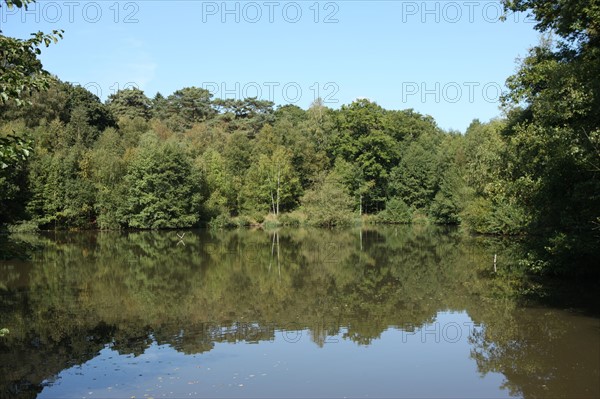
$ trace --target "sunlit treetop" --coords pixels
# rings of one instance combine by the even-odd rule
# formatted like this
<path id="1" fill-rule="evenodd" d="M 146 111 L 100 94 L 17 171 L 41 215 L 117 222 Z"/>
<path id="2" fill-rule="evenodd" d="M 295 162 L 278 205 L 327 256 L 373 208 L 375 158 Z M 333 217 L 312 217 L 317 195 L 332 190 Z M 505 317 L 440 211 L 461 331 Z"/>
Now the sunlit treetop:
<path id="1" fill-rule="evenodd" d="M 527 12 L 537 20 L 536 29 L 542 32 L 552 31 L 568 42 L 584 42 L 593 43 L 598 41 L 600 16 L 600 2 L 597 0 L 503 0 L 504 6 L 506 11 L 518 12 Z"/>

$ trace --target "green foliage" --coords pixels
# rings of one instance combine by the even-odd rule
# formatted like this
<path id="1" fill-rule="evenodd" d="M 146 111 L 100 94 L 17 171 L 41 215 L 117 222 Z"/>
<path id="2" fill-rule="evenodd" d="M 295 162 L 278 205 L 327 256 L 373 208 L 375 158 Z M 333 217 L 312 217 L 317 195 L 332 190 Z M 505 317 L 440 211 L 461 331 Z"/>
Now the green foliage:
<path id="1" fill-rule="evenodd" d="M 299 210 L 294 210 L 296 211 L 281 214 L 278 218 L 279 223 L 284 226 L 300 227 L 307 224 L 306 214 Z"/>
<path id="2" fill-rule="evenodd" d="M 140 117 L 146 120 L 150 120 L 152 105 L 151 100 L 145 96 L 144 92 L 134 87 L 128 89 L 120 90 L 108 97 L 107 104 L 108 107 L 116 118 L 127 118 L 132 119 L 136 117 Z"/>
<path id="3" fill-rule="evenodd" d="M 88 160 L 90 175 L 96 194 L 94 209 L 96 213 L 96 224 L 99 229 L 118 229 L 124 226 L 121 211 L 121 206 L 126 201 L 127 187 L 124 179 L 127 172 L 127 161 L 124 157 L 127 145 L 123 136 L 116 129 L 106 129 L 88 154 Z"/>
<path id="4" fill-rule="evenodd" d="M 46 47 L 62 38 L 63 31 L 55 30 L 50 34 L 45 34 L 41 32 L 33 33 L 30 39 L 24 40 L 7 37 L 0 33 L 0 103 L 5 103 L 13 100 L 18 106 L 24 103 L 21 99 L 22 94 L 47 89 L 53 79 L 48 72 L 44 70 L 42 64 L 36 57 L 42 52 L 40 48 L 43 44 Z M 20 2 L 14 4 L 20 7 Z"/>
<path id="5" fill-rule="evenodd" d="M 48 88 L 53 79 L 44 68 L 37 57 L 41 52 L 42 43 L 46 47 L 62 38 L 63 31 L 54 30 L 51 34 L 45 34 L 41 32 L 32 33 L 30 39 L 24 40 L 7 37 L 0 33 L 0 106 L 12 105 L 18 108 L 28 103 L 22 99 L 36 91 L 44 90 Z M 0 136 L 0 224 L 8 221 L 12 221 L 23 216 L 22 211 L 26 197 L 27 186 L 25 168 L 25 164 L 32 150 L 32 142 L 13 131 L 12 134 Z M 32 0 L 4 0 L 5 5 L 10 9 L 14 7 L 26 7 Z"/>
<path id="6" fill-rule="evenodd" d="M 27 42 L 0 36 L 1 75 L 0 134 L 0 222 L 30 220 L 44 228 L 182 228 L 208 221 L 214 226 L 255 224 L 296 225 L 305 223 L 330 226 L 350 223 L 355 217 L 385 223 L 415 223 L 464 224 L 473 231 L 489 234 L 540 234 L 546 241 L 529 249 L 539 260 L 537 271 L 567 271 L 551 261 L 568 262 L 566 254 L 576 252 L 578 269 L 599 263 L 593 248 L 600 242 L 596 233 L 600 206 L 600 110 L 598 6 L 577 0 L 561 1 L 557 7 L 549 0 L 513 0 L 504 2 L 506 11 L 528 11 L 538 22 L 537 29 L 549 34 L 522 62 L 517 72 L 507 80 L 508 91 L 502 99 L 506 118 L 485 123 L 475 120 L 463 135 L 441 131 L 431 117 L 409 110 L 387 110 L 372 101 L 360 99 L 332 111 L 318 98 L 306 111 L 294 105 L 278 106 L 256 98 L 215 100 L 205 88 L 185 87 L 165 97 L 159 93 L 151 100 L 139 89 L 122 90 L 110 96 L 105 104 L 89 91 L 49 77 L 37 58 L 41 47 L 59 39 L 60 31 L 50 35 L 36 34 Z M 6 6 L 26 7 L 29 1 L 11 1 Z"/>
<path id="7" fill-rule="evenodd" d="M 247 98 L 245 99 L 218 99 L 214 100 L 213 105 L 214 109 L 219 113 L 219 121 L 226 122 L 230 131 L 238 131 L 243 132 L 250 137 L 254 136 L 267 124 L 273 123 L 275 119 L 273 113 L 273 104 L 271 101 L 261 100 L 254 98 Z"/>
<path id="8" fill-rule="evenodd" d="M 208 148 L 196 161 L 201 171 L 208 190 L 210 194 L 205 204 L 207 212 L 211 215 L 231 215 L 236 209 L 237 192 L 234 185 L 235 181 L 234 177 L 229 171 L 222 155 L 214 149 Z"/>
<path id="9" fill-rule="evenodd" d="M 33 128 L 49 124 L 55 121 L 59 121 L 65 123 L 69 122 L 71 110 L 67 106 L 72 89 L 72 85 L 62 82 L 57 79 L 52 79 L 49 83 L 47 90 L 39 91 L 34 91 L 30 93 L 22 93 L 21 98 L 23 104 L 19 106 L 15 102 L 11 102 L 0 104 L 0 121 L 8 121 L 20 120 L 29 128 Z"/>
<path id="10" fill-rule="evenodd" d="M 0 224 L 8 222 L 13 222 L 27 216 L 24 213 L 24 203 L 28 198 L 27 175 L 25 171 L 21 168 L 11 168 L 4 171 L 0 171 Z"/>
<path id="11" fill-rule="evenodd" d="M 556 38 L 555 42 L 546 38 L 529 52 L 516 73 L 506 81 L 510 91 L 502 100 L 509 116 L 505 133 L 507 140 L 507 159 L 506 178 L 514 183 L 513 195 L 523 206 L 530 219 L 526 226 L 528 230 L 544 234 L 547 241 L 543 248 L 532 248 L 540 258 L 548 259 L 548 265 L 557 272 L 565 271 L 555 267 L 550 260 L 562 258 L 557 254 L 569 252 L 573 241 L 589 242 L 600 205 L 600 153 L 598 145 L 598 135 L 600 131 L 600 83 L 598 72 L 600 68 L 600 53 L 599 38 L 600 8 L 596 2 L 577 1 L 559 2 L 560 6 L 548 0 L 515 0 L 506 3 L 508 10 L 530 12 L 538 23 L 535 28 Z M 581 262 L 573 262 L 573 269 L 595 273 L 600 260 L 597 255 L 584 255 Z M 572 250 L 579 254 L 590 254 L 581 246 Z M 599 241 L 597 237 L 592 239 L 598 246 Z M 554 237 L 565 237 L 556 242 Z M 562 248 L 558 253 L 554 248 Z"/>
<path id="12" fill-rule="evenodd" d="M 143 138 L 129 166 L 128 171 L 124 179 L 127 189 L 127 198 L 122 209 L 123 219 L 127 226 L 135 228 L 150 229 L 188 227 L 194 225 L 199 221 L 202 201 L 201 190 L 201 182 L 198 173 L 194 173 L 188 156 L 178 143 L 174 141 L 162 143 L 152 134 L 147 134 Z"/>
<path id="13" fill-rule="evenodd" d="M 375 184 L 375 181 L 365 181 L 365 178 L 363 170 L 358 164 L 347 161 L 340 157 L 335 159 L 333 170 L 334 173 L 338 175 L 341 181 L 349 191 L 353 198 L 354 207 L 359 209 L 359 214 L 363 215 L 363 206 L 366 194 L 370 191 Z"/>
<path id="14" fill-rule="evenodd" d="M 301 189 L 296 172 L 293 168 L 291 160 L 291 152 L 284 147 L 280 146 L 275 148 L 271 155 L 261 154 L 256 163 L 253 164 L 248 171 L 244 189 L 246 200 L 245 208 L 249 210 L 265 211 L 268 210 L 275 215 L 279 215 L 280 211 L 292 208 L 296 203 Z"/>
<path id="15" fill-rule="evenodd" d="M 36 222 L 30 221 L 21 221 L 14 224 L 10 225 L 7 226 L 8 231 L 11 233 L 32 233 L 39 232 L 39 227 Z"/>
<path id="16" fill-rule="evenodd" d="M 187 87 L 176 91 L 167 98 L 162 105 L 164 108 L 164 115 L 158 116 L 166 120 L 169 127 L 176 131 L 183 131 L 190 128 L 196 123 L 202 122 L 214 116 L 216 112 L 212 106 L 210 100 L 212 95 L 208 90 L 195 87 Z M 162 101 L 159 97 L 158 102 Z"/>
<path id="17" fill-rule="evenodd" d="M 393 197 L 395 198 L 391 198 L 386 202 L 385 209 L 378 213 L 376 219 L 376 223 L 393 224 L 407 224 L 411 223 L 412 219 L 412 210 L 402 199 Z"/>
<path id="18" fill-rule="evenodd" d="M 151 101 L 138 89 L 123 90 L 111 96 L 105 104 L 87 90 L 57 81 L 50 91 L 30 96 L 32 116 L 13 106 L 4 106 L 2 117 L 7 126 L 30 126 L 38 155 L 23 164 L 27 179 L 15 179 L 24 185 L 4 192 L 18 194 L 11 203 L 20 205 L 29 213 L 11 211 L 17 220 L 29 217 L 44 228 L 98 228 L 102 229 L 179 227 L 196 225 L 203 218 L 216 226 L 230 220 L 235 225 L 264 222 L 267 212 L 276 215 L 277 223 L 293 224 L 312 223 L 307 213 L 298 209 L 303 192 L 312 189 L 310 196 L 315 194 L 315 183 L 331 173 L 340 183 L 324 185 L 333 192 L 343 191 L 342 204 L 331 222 L 314 210 L 308 213 L 318 217 L 316 224 L 342 224 L 353 218 L 356 210 L 361 214 L 381 210 L 391 194 L 388 185 L 390 172 L 409 143 L 424 136 L 439 134 L 433 121 L 412 111 L 388 111 L 369 101 L 360 100 L 336 112 L 327 108 L 318 100 L 306 111 L 294 106 L 283 106 L 274 111 L 272 103 L 251 98 L 242 100 L 213 100 L 206 90 L 192 87 L 181 89 L 166 98 L 159 93 Z M 177 167 L 171 152 L 175 147 L 181 153 L 184 171 L 188 170 L 195 186 L 181 185 L 174 171 Z M 203 201 L 187 208 L 181 199 L 190 189 Z M 166 170 L 157 167 L 161 155 L 171 160 L 162 163 Z M 168 208 L 169 197 L 178 205 Z M 161 153 L 168 142 L 171 149 Z"/>
<path id="19" fill-rule="evenodd" d="M 211 219 L 208 223 L 209 228 L 214 229 L 220 229 L 237 227 L 233 220 L 230 216 L 223 214 L 219 214 Z"/>
<path id="20" fill-rule="evenodd" d="M 465 198 L 463 194 L 464 190 L 464 181 L 455 167 L 449 167 L 442 177 L 439 188 L 430 206 L 430 213 L 436 223 L 443 224 L 459 224 L 461 220 L 460 217 L 464 204 Z"/>
<path id="21" fill-rule="evenodd" d="M 18 164 L 27 160 L 32 150 L 32 141 L 12 134 L 10 134 L 5 137 L 0 137 L 0 169 L 5 169 L 10 166 L 14 167 Z"/>
<path id="22" fill-rule="evenodd" d="M 508 145 L 501 133 L 506 125 L 503 121 L 494 121 L 484 124 L 476 120 L 469 126 L 465 135 L 465 180 L 469 187 L 464 192 L 464 206 L 459 216 L 466 225 L 474 231 L 482 233 L 495 234 L 516 234 L 523 233 L 528 223 L 528 215 L 516 193 L 519 187 L 532 186 L 533 182 L 522 179 L 516 182 L 506 175 L 506 166 L 508 154 Z"/>
<path id="23" fill-rule="evenodd" d="M 354 217 L 354 203 L 339 175 L 334 172 L 318 176 L 312 188 L 305 193 L 301 200 L 302 210 L 306 215 L 308 223 L 316 225 L 329 227 L 352 224 Z"/>
<path id="24" fill-rule="evenodd" d="M 508 0 L 504 2 L 505 10 L 527 12 L 533 16 L 537 23 L 535 28 L 543 32 L 548 31 L 555 33 L 568 42 L 578 42 L 583 45 L 588 44 L 595 43 L 600 33 L 597 24 L 600 19 L 600 5 L 594 1 L 589 2 L 580 0 L 562 0 L 558 2 L 551 0 Z"/>
<path id="25" fill-rule="evenodd" d="M 384 202 L 387 189 L 387 178 L 392 166 L 398 162 L 399 156 L 399 142 L 386 132 L 387 124 L 386 111 L 375 103 L 363 99 L 355 101 L 351 104 L 340 109 L 337 120 L 337 130 L 334 145 L 333 155 L 360 168 L 359 179 L 363 182 L 354 187 L 353 194 L 360 198 L 361 208 L 365 211 L 376 211 Z M 371 187 L 367 190 L 363 189 L 367 186 Z"/>
<path id="26" fill-rule="evenodd" d="M 415 140 L 411 141 L 402 153 L 401 159 L 398 165 L 391 170 L 389 181 L 389 189 L 390 195 L 400 198 L 410 206 L 414 208 L 427 209 L 428 205 L 433 201 L 439 186 L 439 176 L 437 172 L 439 167 L 438 154 L 441 139 L 441 135 L 437 133 L 432 134 L 426 133 L 421 135 Z"/>
<path id="27" fill-rule="evenodd" d="M 495 203 L 489 200 L 482 198 L 478 198 L 469 202 L 460 216 L 463 221 L 474 231 L 481 233 L 494 234 L 518 234 L 523 233 L 528 220 L 527 216 L 520 205 L 503 202 L 499 202 Z"/>
<path id="28" fill-rule="evenodd" d="M 70 117 L 67 121 L 72 125 L 75 124 L 77 129 L 83 129 L 86 127 L 93 128 L 95 136 L 88 141 L 88 144 L 100 134 L 105 128 L 117 126 L 116 120 L 106 105 L 102 103 L 98 97 L 81 86 L 70 86 L 68 99 L 66 104 L 66 108 Z"/>
<path id="29" fill-rule="evenodd" d="M 28 211 L 41 226 L 47 228 L 89 228 L 94 227 L 95 214 L 94 207 L 96 196 L 96 191 L 90 176 L 88 152 L 80 143 L 67 150 L 61 150 L 53 154 L 39 152 L 31 163 L 29 177 L 31 184 L 31 199 L 27 205 Z"/>
<path id="30" fill-rule="evenodd" d="M 303 191 L 310 189 L 328 173 L 337 176 L 340 186 L 351 198 L 350 206 L 341 206 L 348 214 L 345 220 L 352 219 L 356 210 L 361 214 L 396 204 L 395 199 L 401 200 L 412 209 L 419 205 L 422 218 L 430 216 L 439 223 L 459 223 L 461 211 L 474 195 L 486 195 L 486 185 L 498 180 L 493 159 L 478 155 L 485 146 L 487 134 L 480 135 L 484 140 L 475 139 L 477 128 L 470 129 L 464 142 L 459 136 L 440 133 L 432 122 L 412 112 L 386 111 L 375 104 L 363 101 L 353 105 L 338 116 L 338 126 L 344 126 L 346 139 L 356 136 L 356 142 L 345 148 L 357 153 L 346 160 L 343 154 L 332 160 L 329 145 L 343 139 L 333 122 L 331 111 L 316 103 L 307 111 L 292 107 L 283 107 L 272 115 L 276 118 L 273 125 L 264 124 L 258 133 L 250 135 L 246 128 L 224 126 L 225 119 L 209 119 L 196 123 L 182 135 L 177 136 L 164 122 L 154 119 L 147 121 L 135 112 L 122 114 L 117 128 L 105 126 L 89 115 L 102 115 L 103 106 L 94 95 L 80 88 L 59 84 L 67 95 L 64 105 L 68 117 L 49 123 L 42 122 L 33 129 L 40 155 L 29 163 L 30 197 L 27 202 L 28 213 L 43 226 L 56 228 L 93 226 L 103 229 L 167 226 L 171 216 L 160 217 L 160 222 L 152 220 L 139 203 L 144 196 L 132 190 L 141 175 L 142 149 L 156 146 L 158 151 L 166 143 L 176 143 L 195 175 L 199 195 L 204 198 L 202 216 L 208 220 L 222 215 L 223 221 L 238 215 L 260 223 L 267 213 L 289 213 L 298 208 Z M 310 216 L 318 213 L 303 211 L 290 217 L 286 224 L 311 223 Z M 410 220 L 409 216 L 395 217 L 389 210 L 380 214 L 379 220 L 391 223 Z M 238 112 L 238 118 L 253 118 L 252 113 L 270 115 L 269 110 Z M 480 185 L 477 180 L 483 167 L 490 171 Z M 140 137 L 148 134 L 154 138 L 144 145 L 140 145 Z M 465 180 L 476 189 L 466 198 Z M 144 93 L 129 90 L 124 96 L 132 95 L 137 98 Z M 109 108 L 120 103 L 117 95 L 109 103 Z M 194 218 L 182 218 L 193 225 L 201 220 Z M 372 121 L 365 125 L 360 122 L 360 116 Z M 157 101 L 167 104 L 163 96 L 157 96 Z M 74 147 L 77 161 L 69 156 Z M 479 163 L 466 162 L 472 155 Z M 237 107 L 243 103 L 219 103 Z M 109 111 L 105 116 L 110 120 L 113 113 Z M 180 220 L 173 225 L 181 226 L 185 223 Z M 326 218 L 319 216 L 317 224 Z"/>
<path id="31" fill-rule="evenodd" d="M 322 137 L 317 136 L 318 133 L 311 129 L 316 128 L 309 119 L 310 111 L 298 110 L 298 107 L 288 108 L 281 107 L 277 112 L 277 118 L 272 127 L 269 125 L 265 125 L 256 137 L 256 148 L 258 152 L 272 151 L 273 145 L 283 145 L 291 151 L 292 155 L 292 164 L 298 175 L 303 189 L 307 188 L 311 183 L 312 178 L 321 171 L 328 169 L 329 165 L 329 160 L 325 150 L 320 147 L 320 141 Z"/>

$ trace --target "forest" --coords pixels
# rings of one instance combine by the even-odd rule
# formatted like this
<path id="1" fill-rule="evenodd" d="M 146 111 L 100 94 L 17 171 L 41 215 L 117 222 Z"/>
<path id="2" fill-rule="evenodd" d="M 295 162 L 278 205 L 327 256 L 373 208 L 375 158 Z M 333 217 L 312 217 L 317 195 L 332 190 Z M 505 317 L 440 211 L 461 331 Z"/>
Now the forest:
<path id="1" fill-rule="evenodd" d="M 459 225 L 473 233 L 531 237 L 529 253 L 521 262 L 530 273 L 567 275 L 598 274 L 600 233 L 600 53 L 599 37 L 600 7 L 595 1 L 559 1 L 570 6 L 554 7 L 551 0 L 505 0 L 505 10 L 528 12 L 535 18 L 543 39 L 519 63 L 516 73 L 506 79 L 508 90 L 501 99 L 502 116 L 485 123 L 475 119 L 465 132 L 443 131 L 433 118 L 413 110 L 387 110 L 370 100 L 361 99 L 332 110 L 317 99 L 306 111 L 294 105 L 279 106 L 257 98 L 235 99 L 214 98 L 209 91 L 198 87 L 184 87 L 171 94 L 150 96 L 136 88 L 119 90 L 104 102 L 83 87 L 72 85 L 45 71 L 37 56 L 44 47 L 60 40 L 62 32 L 33 34 L 29 41 L 0 35 L 0 223 L 10 231 L 45 229 L 176 229 L 206 226 L 217 228 L 249 226 L 310 225 L 329 227 L 362 224 L 394 224 L 427 223 Z M 7 7 L 26 6 L 27 2 L 4 0 Z"/>

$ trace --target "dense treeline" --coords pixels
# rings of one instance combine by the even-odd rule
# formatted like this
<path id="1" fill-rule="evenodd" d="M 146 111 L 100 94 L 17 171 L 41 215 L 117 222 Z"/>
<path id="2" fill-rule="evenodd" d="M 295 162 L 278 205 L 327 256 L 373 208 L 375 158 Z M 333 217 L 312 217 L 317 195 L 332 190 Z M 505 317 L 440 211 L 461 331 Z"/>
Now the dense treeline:
<path id="1" fill-rule="evenodd" d="M 110 96 L 105 104 L 85 89 L 58 81 L 47 91 L 33 94 L 30 107 L 2 106 L 2 132 L 23 132 L 33 140 L 33 154 L 11 181 L 13 198 L 4 198 L 3 221 L 31 219 L 44 228 L 177 228 L 194 226 L 205 221 L 223 224 L 235 219 L 239 223 L 262 222 L 269 213 L 282 222 L 306 221 L 314 224 L 334 225 L 352 222 L 361 214 L 381 214 L 381 220 L 388 222 L 409 222 L 416 213 L 442 223 L 458 223 L 460 219 L 466 162 L 461 135 L 442 132 L 432 119 L 411 111 L 389 111 L 368 100 L 358 100 L 337 110 L 327 108 L 317 101 L 307 110 L 291 105 L 274 108 L 272 103 L 251 98 L 242 100 L 213 100 L 207 90 L 194 87 L 184 88 L 165 98 L 159 94 L 150 100 L 138 89 L 122 90 Z"/>
<path id="2" fill-rule="evenodd" d="M 120 90 L 103 103 L 89 91 L 52 78 L 42 80 L 47 91 L 4 90 L 0 110 L 1 161 L 0 224 L 28 220 L 43 228 L 153 229 L 191 227 L 207 222 L 214 226 L 260 223 L 335 225 L 351 224 L 361 219 L 385 223 L 407 223 L 425 220 L 443 224 L 463 224 L 477 232 L 497 234 L 537 233 L 544 237 L 524 263 L 534 269 L 560 271 L 566 265 L 597 269 L 600 220 L 600 85 L 599 6 L 576 0 L 568 7 L 555 8 L 551 0 L 516 0 L 504 2 L 507 10 L 532 12 L 540 31 L 553 33 L 554 41 L 545 38 L 521 63 L 519 71 L 507 81 L 510 90 L 502 100 L 506 117 L 486 123 L 474 121 L 464 134 L 440 130 L 433 119 L 411 110 L 387 110 L 368 100 L 357 100 L 334 111 L 316 100 L 307 111 L 293 105 L 278 106 L 255 98 L 215 100 L 207 90 L 188 86 L 166 97 L 159 94 L 150 99 L 139 89 Z M 27 44 L 2 36 L 3 46 L 17 48 L 3 65 L 17 65 L 15 58 L 36 69 L 34 48 L 44 40 Z M 39 88 L 26 82 L 20 86 Z"/>

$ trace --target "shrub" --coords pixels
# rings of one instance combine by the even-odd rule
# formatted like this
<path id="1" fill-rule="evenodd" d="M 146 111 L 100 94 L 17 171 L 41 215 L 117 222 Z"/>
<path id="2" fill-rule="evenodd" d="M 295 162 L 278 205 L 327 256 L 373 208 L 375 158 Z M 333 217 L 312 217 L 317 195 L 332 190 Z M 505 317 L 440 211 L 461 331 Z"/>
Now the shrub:
<path id="1" fill-rule="evenodd" d="M 302 210 L 306 215 L 308 224 L 328 227 L 352 224 L 354 218 L 353 211 L 353 201 L 346 188 L 341 182 L 339 177 L 334 171 L 319 177 L 313 187 L 305 193 L 301 200 Z"/>
<path id="2" fill-rule="evenodd" d="M 377 214 L 376 219 L 376 223 L 393 224 L 408 224 L 412 222 L 412 211 L 408 205 L 400 198 L 395 197 L 387 200 L 385 209 Z"/>
<path id="3" fill-rule="evenodd" d="M 8 224 L 7 228 L 10 233 L 28 233 L 37 232 L 39 231 L 39 227 L 37 223 L 33 221 L 20 221 L 15 224 L 9 225 Z"/>
<path id="4" fill-rule="evenodd" d="M 219 229 L 232 228 L 237 227 L 236 223 L 233 221 L 231 217 L 225 214 L 221 214 L 215 217 L 214 217 L 208 222 L 208 226 L 212 229 Z"/>
<path id="5" fill-rule="evenodd" d="M 282 225 L 287 226 L 294 226 L 296 227 L 306 223 L 306 215 L 299 211 L 293 211 L 293 212 L 281 214 L 279 217 L 279 221 Z"/>

